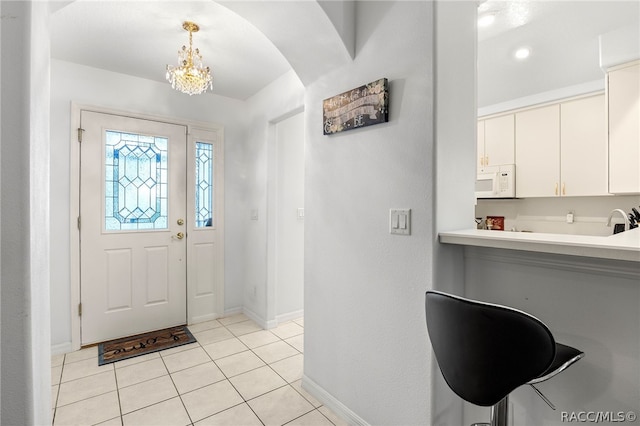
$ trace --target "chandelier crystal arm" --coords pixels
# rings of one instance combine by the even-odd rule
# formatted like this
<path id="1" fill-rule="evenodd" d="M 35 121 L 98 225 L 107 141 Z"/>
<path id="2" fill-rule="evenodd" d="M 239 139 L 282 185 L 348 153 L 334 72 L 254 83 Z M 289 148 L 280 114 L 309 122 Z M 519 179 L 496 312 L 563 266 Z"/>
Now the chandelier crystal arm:
<path id="1" fill-rule="evenodd" d="M 209 67 L 204 67 L 202 63 L 202 56 L 197 48 L 193 50 L 192 32 L 199 32 L 199 26 L 192 22 L 186 20 L 183 24 L 183 28 L 189 32 L 189 46 L 188 51 L 185 45 L 178 52 L 179 66 L 175 67 L 167 64 L 167 71 L 166 78 L 171 84 L 173 88 L 189 95 L 205 93 L 208 88 L 212 90 L 212 77 Z"/>

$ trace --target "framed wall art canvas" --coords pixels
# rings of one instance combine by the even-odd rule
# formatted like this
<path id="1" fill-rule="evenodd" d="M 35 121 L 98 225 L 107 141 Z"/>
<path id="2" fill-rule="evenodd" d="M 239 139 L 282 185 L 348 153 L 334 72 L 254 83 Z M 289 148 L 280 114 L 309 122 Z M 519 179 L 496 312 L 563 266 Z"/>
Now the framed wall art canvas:
<path id="1" fill-rule="evenodd" d="M 345 131 L 388 122 L 388 106 L 389 100 L 388 81 L 386 77 L 329 98 L 323 101 L 323 135 L 329 135 Z"/>

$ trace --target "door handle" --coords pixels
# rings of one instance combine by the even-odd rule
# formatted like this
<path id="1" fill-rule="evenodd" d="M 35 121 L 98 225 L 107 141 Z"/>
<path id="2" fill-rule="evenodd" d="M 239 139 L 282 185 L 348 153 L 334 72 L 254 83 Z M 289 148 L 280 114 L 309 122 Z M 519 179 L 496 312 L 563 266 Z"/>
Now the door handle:
<path id="1" fill-rule="evenodd" d="M 185 236 L 183 232 L 178 232 L 174 237 L 178 239 L 178 240 L 182 240 L 184 237 Z"/>

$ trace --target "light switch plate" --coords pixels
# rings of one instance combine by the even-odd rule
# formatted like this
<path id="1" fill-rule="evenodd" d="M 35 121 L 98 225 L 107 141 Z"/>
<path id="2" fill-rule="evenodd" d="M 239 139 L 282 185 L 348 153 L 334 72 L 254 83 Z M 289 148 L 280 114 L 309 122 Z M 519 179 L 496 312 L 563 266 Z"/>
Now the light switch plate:
<path id="1" fill-rule="evenodd" d="M 258 220 L 259 216 L 258 209 L 252 209 L 251 212 L 251 220 Z"/>
<path id="2" fill-rule="evenodd" d="M 411 209 L 391 209 L 390 211 L 389 230 L 390 234 L 405 235 L 411 235 Z"/>

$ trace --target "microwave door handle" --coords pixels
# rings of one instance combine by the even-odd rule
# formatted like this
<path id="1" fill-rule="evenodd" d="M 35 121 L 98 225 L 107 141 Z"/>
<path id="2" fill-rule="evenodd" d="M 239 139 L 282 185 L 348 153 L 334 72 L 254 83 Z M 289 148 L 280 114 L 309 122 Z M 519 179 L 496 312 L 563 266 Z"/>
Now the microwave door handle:
<path id="1" fill-rule="evenodd" d="M 495 172 L 492 180 L 493 184 L 493 193 L 494 195 L 498 195 L 499 193 L 499 172 Z"/>

